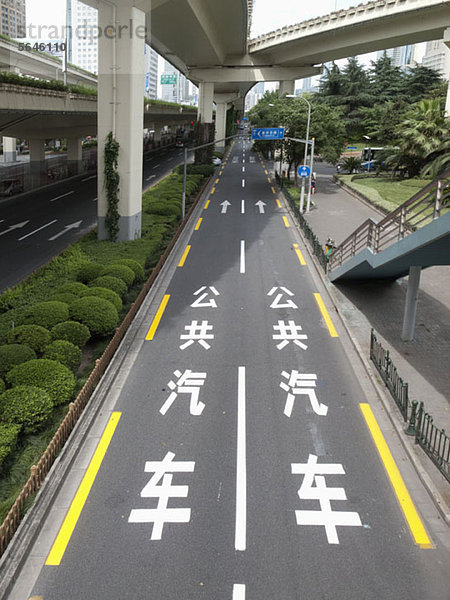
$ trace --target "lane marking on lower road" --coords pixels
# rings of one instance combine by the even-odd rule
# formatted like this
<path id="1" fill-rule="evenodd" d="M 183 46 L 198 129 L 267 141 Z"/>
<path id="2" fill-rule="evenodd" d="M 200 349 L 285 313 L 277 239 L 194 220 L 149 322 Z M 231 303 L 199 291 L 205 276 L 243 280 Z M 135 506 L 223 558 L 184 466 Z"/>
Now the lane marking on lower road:
<path id="1" fill-rule="evenodd" d="M 236 480 L 236 510 L 235 533 L 235 549 L 239 551 L 246 551 L 246 518 L 247 514 L 246 465 L 246 370 L 244 366 L 238 366 L 238 390 L 237 423 L 237 457 Z"/>
<path id="2" fill-rule="evenodd" d="M 241 274 L 245 274 L 245 241 L 241 239 L 240 246 L 240 272 Z"/>
<path id="3" fill-rule="evenodd" d="M 204 206 L 204 210 L 208 210 L 207 209 L 210 203 L 210 199 L 208 199 L 205 204 Z"/>
<path id="4" fill-rule="evenodd" d="M 95 175 L 92 175 L 85 178 L 81 180 L 83 182 L 93 179 L 97 177 L 96 173 Z"/>
<path id="5" fill-rule="evenodd" d="M 219 173 L 219 176 L 221 176 L 223 172 L 223 171 L 222 169 Z"/>
<path id="6" fill-rule="evenodd" d="M 51 225 L 57 222 L 57 219 L 55 219 L 50 222 L 31 232 L 25 235 L 20 238 L 18 238 L 18 241 L 21 241 L 34 234 Z"/>
<path id="7" fill-rule="evenodd" d="M 282 205 L 279 199 L 277 197 L 276 201 L 278 208 L 282 208 Z"/>
<path id="8" fill-rule="evenodd" d="M 242 584 L 234 584 L 233 589 L 233 595 L 232 600 L 245 600 L 245 594 L 246 586 Z"/>
<path id="9" fill-rule="evenodd" d="M 185 263 L 187 257 L 192 246 L 188 245 L 185 250 L 178 265 L 178 267 L 183 267 Z"/>
<path id="10" fill-rule="evenodd" d="M 284 222 L 286 228 L 289 228 L 290 226 L 289 222 L 286 216 L 283 216 L 282 218 Z"/>
<path id="11" fill-rule="evenodd" d="M 400 506 L 415 542 L 418 545 L 423 549 L 430 549 L 434 547 L 429 537 L 407 489 L 403 479 L 386 442 L 369 404 L 361 402 L 360 407 L 367 425 L 393 488 Z"/>
<path id="12" fill-rule="evenodd" d="M 273 194 L 276 194 L 276 192 L 273 186 L 271 186 L 271 187 Z"/>
<path id="13" fill-rule="evenodd" d="M 45 565 L 50 566 L 59 566 L 88 496 L 92 487 L 121 416 L 121 412 L 113 412 L 107 424 L 88 467 L 67 513 L 62 525 L 46 560 Z"/>
<path id="14" fill-rule="evenodd" d="M 267 169 L 264 169 L 264 172 L 267 176 L 268 174 L 268 173 Z"/>
<path id="15" fill-rule="evenodd" d="M 203 218 L 199 218 L 199 219 L 196 225 L 194 230 L 197 231 L 198 231 L 201 225 Z"/>
<path id="16" fill-rule="evenodd" d="M 73 194 L 74 192 L 74 190 L 70 191 L 54 198 L 49 201 L 52 202 L 53 202 L 69 195 Z M 82 181 L 84 181 L 83 179 Z"/>
<path id="17" fill-rule="evenodd" d="M 268 182 L 271 183 L 271 181 L 270 177 L 267 177 Z"/>
<path id="18" fill-rule="evenodd" d="M 302 266 L 306 266 L 306 262 L 300 249 L 298 245 L 298 244 L 294 243 L 293 247 L 297 255 L 299 261 Z"/>
<path id="19" fill-rule="evenodd" d="M 324 319 L 329 331 L 331 337 L 339 337 L 337 332 L 327 310 L 323 301 L 319 293 L 313 293 L 321 313 Z"/>
<path id="20" fill-rule="evenodd" d="M 170 294 L 166 294 L 163 298 L 156 314 L 149 329 L 145 339 L 148 341 L 153 341 L 155 334 L 168 302 L 170 298 Z"/>

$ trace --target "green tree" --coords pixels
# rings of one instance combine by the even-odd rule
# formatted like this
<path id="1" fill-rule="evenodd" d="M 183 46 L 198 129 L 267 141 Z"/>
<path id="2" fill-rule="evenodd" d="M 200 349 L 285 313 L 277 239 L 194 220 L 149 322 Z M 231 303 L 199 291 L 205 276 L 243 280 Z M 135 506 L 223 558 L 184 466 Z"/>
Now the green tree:
<path id="1" fill-rule="evenodd" d="M 442 79 L 437 71 L 418 64 L 416 67 L 407 71 L 404 76 L 404 92 L 411 103 L 417 102 L 426 97 L 442 83 Z"/>
<path id="2" fill-rule="evenodd" d="M 373 96 L 370 90 L 370 81 L 365 69 L 359 64 L 357 56 L 347 59 L 347 63 L 342 71 L 342 75 L 345 83 L 343 87 L 343 93 L 341 97 L 342 114 L 345 120 L 346 131 L 348 138 L 353 139 L 360 137 L 363 133 L 361 118 L 361 114 L 364 114 L 365 108 L 373 106 Z"/>
<path id="3" fill-rule="evenodd" d="M 403 100 L 398 100 L 376 104 L 372 107 L 364 109 L 361 113 L 361 124 L 364 132 L 377 144 L 385 146 L 394 144 L 396 137 L 396 131 L 400 123 L 405 119 L 405 115 L 409 105 Z"/>
<path id="4" fill-rule="evenodd" d="M 345 85 L 344 78 L 338 66 L 334 61 L 330 69 L 324 64 L 324 71 L 320 83 L 318 96 L 333 105 L 340 104 L 340 98 L 344 93 L 344 89 Z"/>
<path id="5" fill-rule="evenodd" d="M 381 103 L 390 100 L 407 99 L 407 94 L 405 90 L 404 76 L 400 68 L 393 65 L 391 59 L 385 51 L 382 56 L 375 61 L 371 61 L 370 77 L 371 83 L 371 92 L 377 103 Z"/>

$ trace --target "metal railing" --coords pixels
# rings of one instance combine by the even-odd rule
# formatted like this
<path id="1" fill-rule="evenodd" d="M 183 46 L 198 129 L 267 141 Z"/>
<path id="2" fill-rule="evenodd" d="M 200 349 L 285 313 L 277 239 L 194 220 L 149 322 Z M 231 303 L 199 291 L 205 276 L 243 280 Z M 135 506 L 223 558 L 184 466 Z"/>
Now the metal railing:
<path id="1" fill-rule="evenodd" d="M 404 421 L 408 422 L 407 435 L 415 436 L 415 442 L 423 449 L 447 480 L 450 482 L 450 439 L 444 429 L 439 429 L 434 425 L 432 416 L 425 411 L 424 402 L 409 401 L 408 394 L 408 385 L 398 374 L 397 370 L 390 357 L 389 352 L 383 348 L 372 328 L 370 344 L 370 357 L 388 388 L 402 415 Z"/>
<path id="2" fill-rule="evenodd" d="M 329 261 L 330 269 L 336 268 L 365 248 L 370 248 L 375 254 L 380 252 L 392 244 L 402 239 L 424 225 L 440 217 L 442 210 L 444 193 L 450 189 L 450 169 L 423 188 L 408 200 L 377 223 L 372 218 L 368 219 L 335 249 Z"/>

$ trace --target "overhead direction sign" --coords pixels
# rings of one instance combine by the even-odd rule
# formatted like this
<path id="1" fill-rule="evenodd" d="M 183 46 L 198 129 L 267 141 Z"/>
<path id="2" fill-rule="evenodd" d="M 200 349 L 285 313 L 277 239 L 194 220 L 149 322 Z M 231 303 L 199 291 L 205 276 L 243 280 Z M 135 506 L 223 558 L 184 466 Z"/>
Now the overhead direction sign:
<path id="1" fill-rule="evenodd" d="M 175 85 L 177 82 L 177 75 L 178 74 L 175 73 L 171 74 L 162 74 L 161 77 L 161 85 L 170 85 L 168 84 Z"/>
<path id="2" fill-rule="evenodd" d="M 279 140 L 284 138 L 284 134 L 285 130 L 283 126 L 278 128 L 273 127 L 271 128 L 252 128 L 252 139 L 257 140 Z"/>
<path id="3" fill-rule="evenodd" d="M 298 175 L 303 178 L 305 178 L 309 176 L 311 171 L 310 167 L 306 165 L 300 165 L 298 169 Z"/>

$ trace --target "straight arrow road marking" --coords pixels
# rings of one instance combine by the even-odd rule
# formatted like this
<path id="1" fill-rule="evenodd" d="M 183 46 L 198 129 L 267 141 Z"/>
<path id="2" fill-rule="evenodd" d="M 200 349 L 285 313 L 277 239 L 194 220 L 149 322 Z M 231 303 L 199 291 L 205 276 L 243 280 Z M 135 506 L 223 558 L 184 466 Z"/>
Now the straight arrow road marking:
<path id="1" fill-rule="evenodd" d="M 64 227 L 64 229 L 55 235 L 48 239 L 48 241 L 53 241 L 69 231 L 70 229 L 74 229 L 79 228 L 82 222 L 81 220 L 77 222 L 75 222 Z"/>
<path id="2" fill-rule="evenodd" d="M 258 206 L 260 214 L 264 214 L 265 210 L 264 208 L 266 205 L 265 203 L 260 200 L 256 204 L 255 202 L 255 206 Z"/>
<path id="3" fill-rule="evenodd" d="M 54 198 L 49 201 L 52 202 L 53 202 L 69 195 L 73 194 L 74 193 L 73 189 L 72 191 L 66 193 Z M 81 180 L 84 181 L 86 180 Z"/>
<path id="4" fill-rule="evenodd" d="M 21 241 L 34 234 L 51 225 L 57 222 L 57 219 L 55 219 L 50 222 L 24 236 L 20 237 L 18 241 Z"/>
<path id="5" fill-rule="evenodd" d="M 12 225 L 7 229 L 0 233 L 0 237 L 1 236 L 12 231 L 16 229 L 23 228 L 28 222 L 29 224 L 29 220 L 23 222 L 13 225 Z"/>
<path id="6" fill-rule="evenodd" d="M 226 200 L 219 205 L 222 207 L 221 214 L 226 214 L 228 207 L 232 205 L 231 204 L 229 201 Z"/>
<path id="7" fill-rule="evenodd" d="M 246 519 L 247 513 L 246 472 L 246 370 L 243 365 L 238 368 L 238 400 L 237 431 L 237 457 L 236 480 L 236 510 L 235 533 L 235 549 L 239 551 L 246 551 Z"/>

